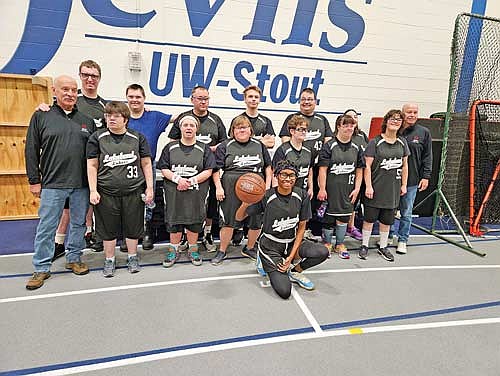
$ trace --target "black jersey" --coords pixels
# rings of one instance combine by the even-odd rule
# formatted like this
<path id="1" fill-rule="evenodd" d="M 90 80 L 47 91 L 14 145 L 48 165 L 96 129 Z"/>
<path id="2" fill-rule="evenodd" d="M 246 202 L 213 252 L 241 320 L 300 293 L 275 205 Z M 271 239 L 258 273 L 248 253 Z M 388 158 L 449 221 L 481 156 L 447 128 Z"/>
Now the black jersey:
<path id="1" fill-rule="evenodd" d="M 270 135 L 274 136 L 275 134 L 272 123 L 271 119 L 259 113 L 256 117 L 252 117 L 245 112 L 240 115 L 242 115 L 249 119 L 255 136 L 259 136 Z M 234 120 L 233 118 L 231 125 Z"/>
<path id="2" fill-rule="evenodd" d="M 403 158 L 409 155 L 409 149 L 406 140 L 402 137 L 397 137 L 396 141 L 392 144 L 388 142 L 380 135 L 369 141 L 365 153 L 365 157 L 374 157 L 371 167 L 371 177 L 374 194 L 372 199 L 363 198 L 366 205 L 377 208 L 388 209 L 396 208 L 399 204 L 402 174 Z"/>
<path id="3" fill-rule="evenodd" d="M 298 175 L 294 186 L 304 189 L 308 189 L 308 176 L 309 170 L 313 165 L 314 161 L 311 150 L 304 146 L 299 150 L 293 147 L 293 146 L 289 141 L 280 145 L 276 150 L 273 157 L 272 164 L 274 170 L 278 162 L 282 160 L 287 160 L 291 162 L 296 166 L 298 170 Z"/>
<path id="4" fill-rule="evenodd" d="M 104 109 L 107 101 L 100 97 L 99 94 L 96 98 L 92 98 L 86 97 L 79 89 L 77 100 L 77 105 L 80 111 L 87 116 L 94 120 L 95 130 L 101 129 L 106 127 L 106 124 L 104 114 Z"/>
<path id="5" fill-rule="evenodd" d="M 265 146 L 258 140 L 251 138 L 247 143 L 240 143 L 234 139 L 230 139 L 225 141 L 219 145 L 216 151 L 216 161 L 217 167 L 221 169 L 226 173 L 234 171 L 240 173 L 253 172 L 262 174 L 265 168 L 271 164 L 270 156 Z"/>
<path id="6" fill-rule="evenodd" d="M 353 205 L 350 201 L 349 195 L 354 190 L 356 169 L 363 167 L 363 160 L 361 148 L 353 142 L 341 143 L 336 137 L 324 145 L 320 153 L 318 166 L 327 166 L 327 179 L 326 186 L 328 201 L 328 207 L 325 215 L 336 216 L 341 216 L 350 215 L 354 209 Z"/>
<path id="7" fill-rule="evenodd" d="M 289 195 L 280 195 L 276 186 L 266 191 L 265 195 L 261 202 L 250 206 L 246 212 L 250 215 L 264 213 L 263 219 L 262 234 L 269 239 L 281 243 L 290 243 L 294 241 L 296 236 L 297 226 L 300 221 L 305 221 L 311 219 L 311 209 L 309 197 L 305 191 L 295 186 Z"/>
<path id="8" fill-rule="evenodd" d="M 189 110 L 179 115 L 173 125 L 168 136 L 171 139 L 177 140 L 181 138 L 181 132 L 179 126 L 179 122 L 182 117 L 188 115 L 198 118 L 200 122 L 200 128 L 197 133 L 196 140 L 210 146 L 215 146 L 228 138 L 226 130 L 220 117 L 208 110 L 207 115 L 201 117 L 194 114 L 193 110 Z"/>
<path id="9" fill-rule="evenodd" d="M 352 136 L 352 142 L 359 146 L 363 152 L 365 150 L 369 140 L 365 133 L 363 131 L 359 130 L 358 134 Z"/>
<path id="10" fill-rule="evenodd" d="M 151 157 L 151 153 L 145 137 L 141 133 L 131 130 L 127 130 L 125 134 L 120 135 L 114 134 L 106 129 L 102 129 L 91 135 L 87 148 L 87 159 L 98 158 L 99 162 L 97 181 L 97 187 L 98 191 L 113 196 L 127 195 L 141 188 L 145 185 L 145 178 L 142 169 L 141 162 L 141 158 L 147 157 Z"/>
<path id="11" fill-rule="evenodd" d="M 333 137 L 333 133 L 326 117 L 318 113 L 308 116 L 298 112 L 297 113 L 289 115 L 285 120 L 279 135 L 281 137 L 286 136 L 291 137 L 288 128 L 288 122 L 293 115 L 302 115 L 308 122 L 308 128 L 304 144 L 313 154 L 315 160 L 323 145 L 325 137 Z"/>
<path id="12" fill-rule="evenodd" d="M 196 185 L 192 185 L 187 191 L 181 191 L 177 190 L 177 184 L 164 178 L 164 186 L 166 206 L 166 221 L 169 225 L 188 224 L 198 224 L 204 222 L 206 215 L 206 211 L 205 204 L 208 193 L 209 179 Z M 215 159 L 213 154 L 209 147 L 198 140 L 194 145 L 184 145 L 178 140 L 166 145 L 159 160 L 158 165 L 159 169 L 166 169 L 170 170 L 179 176 L 188 179 L 195 176 L 208 169 L 213 169 L 215 166 Z"/>

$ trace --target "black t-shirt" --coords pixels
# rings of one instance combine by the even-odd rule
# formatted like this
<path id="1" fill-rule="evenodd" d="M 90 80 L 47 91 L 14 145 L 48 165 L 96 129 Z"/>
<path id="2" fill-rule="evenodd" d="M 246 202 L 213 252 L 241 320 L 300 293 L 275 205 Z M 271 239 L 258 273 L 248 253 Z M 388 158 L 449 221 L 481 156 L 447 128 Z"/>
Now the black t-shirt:
<path id="1" fill-rule="evenodd" d="M 225 172 L 235 171 L 240 172 L 250 172 L 263 173 L 266 167 L 271 165 L 271 159 L 267 148 L 258 140 L 250 138 L 248 142 L 242 143 L 232 138 L 221 143 L 217 148 L 215 154 L 217 168 L 221 169 Z"/>
<path id="2" fill-rule="evenodd" d="M 91 98 L 87 97 L 79 90 L 78 91 L 77 104 L 79 111 L 86 115 L 94 120 L 95 130 L 101 129 L 106 127 L 106 124 L 104 114 L 104 109 L 107 101 L 99 96 L 95 98 Z"/>
<path id="3" fill-rule="evenodd" d="M 208 111 L 206 115 L 201 117 L 194 114 L 193 110 L 189 110 L 179 115 L 176 119 L 170 131 L 168 136 L 170 139 L 177 140 L 181 138 L 181 132 L 179 126 L 180 119 L 187 115 L 198 118 L 200 122 L 200 129 L 198 130 L 196 139 L 201 142 L 210 146 L 215 146 L 228 138 L 226 130 L 220 117 L 212 112 Z"/>
<path id="4" fill-rule="evenodd" d="M 308 189 L 308 177 L 309 169 L 313 166 L 314 162 L 313 156 L 311 150 L 303 146 L 300 150 L 295 149 L 289 141 L 280 145 L 276 150 L 273 156 L 272 162 L 273 170 L 276 169 L 277 163 L 282 160 L 287 160 L 295 164 L 298 170 L 298 174 L 295 186 L 305 189 Z"/>
<path id="5" fill-rule="evenodd" d="M 259 113 L 256 117 L 252 117 L 245 112 L 240 114 L 248 118 L 252 126 L 255 136 L 259 136 L 270 135 L 274 136 L 275 134 L 272 123 L 271 119 Z M 234 118 L 231 122 L 231 125 L 234 120 Z"/>

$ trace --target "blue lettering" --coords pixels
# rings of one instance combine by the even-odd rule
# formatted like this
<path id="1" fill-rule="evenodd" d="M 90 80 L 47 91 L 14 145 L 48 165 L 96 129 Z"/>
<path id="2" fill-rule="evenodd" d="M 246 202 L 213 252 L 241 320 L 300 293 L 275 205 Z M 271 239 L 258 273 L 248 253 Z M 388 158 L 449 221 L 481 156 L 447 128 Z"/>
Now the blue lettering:
<path id="1" fill-rule="evenodd" d="M 99 22 L 111 26 L 129 28 L 142 28 L 157 14 L 154 10 L 150 12 L 142 14 L 136 13 L 130 13 L 123 11 L 114 5 L 111 0 L 82 0 L 82 4 L 90 16 Z"/>
<path id="2" fill-rule="evenodd" d="M 315 75 L 312 79 L 311 81 L 312 85 L 312 89 L 315 91 L 316 95 L 318 98 L 319 86 L 324 83 L 324 79 L 322 76 L 323 70 L 321 70 L 317 69 Z M 319 105 L 319 100 L 317 102 Z"/>
<path id="3" fill-rule="evenodd" d="M 254 69 L 251 63 L 247 61 L 240 61 L 235 65 L 234 70 L 234 76 L 237 82 L 244 88 L 252 84 L 246 79 L 241 72 L 245 70 L 249 73 L 253 72 Z M 238 101 L 244 101 L 244 96 L 237 91 L 237 89 L 231 89 L 230 91 L 233 98 Z"/>
<path id="4" fill-rule="evenodd" d="M 190 62 L 190 55 L 181 55 L 181 64 L 183 88 L 183 96 L 186 98 L 190 97 L 193 87 L 200 85 L 204 86 L 208 89 L 210 86 L 216 69 L 220 58 L 213 58 L 210 64 L 209 70 L 207 75 L 205 79 L 205 58 L 202 56 L 198 56 L 196 59 L 195 65 L 191 73 Z"/>
<path id="5" fill-rule="evenodd" d="M 186 7 L 188 12 L 188 15 L 193 36 L 199 37 L 203 32 L 207 26 L 211 21 L 222 5 L 226 0 L 216 0 L 212 7 L 209 0 L 185 0 Z"/>
<path id="6" fill-rule="evenodd" d="M 246 35 L 243 36 L 242 40 L 258 40 L 270 42 L 275 44 L 275 39 L 271 35 L 276 15 L 279 0 L 258 0 L 251 31 Z"/>
<path id="7" fill-rule="evenodd" d="M 159 89 L 158 85 L 162 54 L 163 53 L 155 51 L 153 54 L 149 86 L 152 93 L 158 96 L 167 96 L 172 90 L 174 81 L 177 62 L 178 58 L 178 54 L 174 53 L 170 54 L 166 81 L 163 89 Z"/>
<path id="8" fill-rule="evenodd" d="M 296 44 L 311 47 L 312 43 L 309 41 L 309 37 L 313 22 L 318 2 L 318 0 L 299 0 L 297 6 L 291 32 L 287 40 L 282 41 L 282 44 Z"/>
<path id="9" fill-rule="evenodd" d="M 345 0 L 330 0 L 328 8 L 328 16 L 333 25 L 338 27 L 346 32 L 348 36 L 347 41 L 342 45 L 338 47 L 335 47 L 331 45 L 328 39 L 327 32 L 322 33 L 319 46 L 326 51 L 334 53 L 345 53 L 355 48 L 359 44 L 363 37 L 365 29 L 365 24 L 363 18 L 357 13 L 345 5 Z"/>
<path id="10" fill-rule="evenodd" d="M 287 77 L 283 74 L 279 74 L 271 81 L 270 94 L 271 100 L 275 103 L 279 103 L 283 102 L 287 95 L 289 85 Z"/>
<path id="11" fill-rule="evenodd" d="M 264 92 L 265 82 L 269 80 L 271 76 L 267 73 L 268 69 L 268 65 L 262 65 L 260 72 L 256 75 L 257 82 L 258 81 L 257 85 L 261 90 L 263 94 Z M 266 100 L 266 96 L 262 94 L 261 98 L 261 102 L 265 102 Z"/>
<path id="12" fill-rule="evenodd" d="M 300 99 L 300 95 L 301 91 L 307 87 L 308 87 L 309 81 L 309 77 L 303 77 L 302 79 L 302 83 L 299 89 L 298 84 L 300 80 L 300 76 L 294 76 L 293 79 L 289 97 L 290 103 L 294 104 L 298 103 Z"/>

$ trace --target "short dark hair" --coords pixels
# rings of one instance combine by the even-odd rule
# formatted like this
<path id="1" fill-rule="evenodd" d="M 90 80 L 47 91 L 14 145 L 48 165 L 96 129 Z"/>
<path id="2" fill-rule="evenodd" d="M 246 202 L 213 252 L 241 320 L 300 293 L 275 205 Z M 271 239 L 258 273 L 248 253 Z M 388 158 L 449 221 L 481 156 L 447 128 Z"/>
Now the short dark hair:
<path id="1" fill-rule="evenodd" d="M 341 125 L 348 124 L 356 124 L 356 122 L 354 118 L 348 115 L 341 115 L 337 117 L 335 124 L 335 136 L 338 132 L 338 130 Z"/>
<path id="2" fill-rule="evenodd" d="M 93 68 L 97 69 L 99 73 L 99 76 L 101 76 L 101 68 L 99 65 L 99 64 L 92 60 L 84 60 L 86 61 L 82 61 L 79 67 L 79 75 L 81 72 L 82 67 Z"/>
<path id="3" fill-rule="evenodd" d="M 118 101 L 111 101 L 106 104 L 104 111 L 105 114 L 111 114 L 116 113 L 121 115 L 126 119 L 127 123 L 130 117 L 130 111 L 128 107 L 125 103 Z"/>
<path id="4" fill-rule="evenodd" d="M 144 98 L 146 97 L 145 94 L 144 88 L 139 84 L 130 84 L 126 89 L 126 95 L 128 95 L 128 91 L 131 90 L 140 90 Z"/>
<path id="5" fill-rule="evenodd" d="M 387 123 L 388 121 L 392 116 L 397 114 L 400 115 L 401 118 L 404 122 L 404 113 L 400 110 L 396 109 L 392 109 L 387 112 L 388 113 L 384 116 L 383 121 L 381 127 L 381 133 L 385 133 L 387 129 Z M 401 127 L 399 131 L 398 129 L 398 135 L 401 129 Z"/>
<path id="6" fill-rule="evenodd" d="M 196 90 L 200 89 L 205 90 L 208 92 L 208 88 L 206 88 L 206 87 L 202 85 L 198 85 L 194 87 L 193 88 L 191 92 L 191 97 L 194 94 Z"/>
<path id="7" fill-rule="evenodd" d="M 246 97 L 246 93 L 251 90 L 257 91 L 259 94 L 259 96 L 262 96 L 262 91 L 258 86 L 254 85 L 250 85 L 246 87 L 243 92 L 245 99 Z"/>
<path id="8" fill-rule="evenodd" d="M 305 88 L 301 90 L 299 98 L 300 97 L 301 97 L 303 93 L 308 93 L 313 95 L 314 97 L 314 99 L 316 99 L 316 95 L 315 91 L 311 88 Z"/>

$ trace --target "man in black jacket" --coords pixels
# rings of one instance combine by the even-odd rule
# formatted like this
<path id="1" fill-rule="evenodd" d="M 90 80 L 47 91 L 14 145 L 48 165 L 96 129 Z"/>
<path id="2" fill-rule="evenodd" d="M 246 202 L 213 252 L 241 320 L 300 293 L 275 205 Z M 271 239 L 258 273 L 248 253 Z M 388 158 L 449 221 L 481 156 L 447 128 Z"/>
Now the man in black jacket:
<path id="1" fill-rule="evenodd" d="M 36 197 L 40 197 L 39 220 L 34 245 L 33 264 L 35 271 L 25 286 L 28 290 L 38 289 L 50 275 L 51 260 L 54 254 L 53 242 L 57 226 L 64 207 L 65 201 L 68 197 L 72 209 L 70 213 L 70 230 L 66 255 L 66 268 L 79 275 L 88 274 L 88 268 L 80 259 L 84 247 L 85 219 L 88 207 L 89 194 L 86 170 L 85 150 L 88 138 L 95 128 L 94 121 L 81 113 L 76 109 L 77 93 L 77 82 L 69 76 L 59 76 L 54 81 L 53 93 L 57 100 L 48 112 L 36 111 L 32 116 L 28 130 L 25 149 L 26 167 L 31 193 Z"/>
<path id="2" fill-rule="evenodd" d="M 399 206 L 400 214 L 399 228 L 396 234 L 398 237 L 398 244 L 396 252 L 400 254 L 406 254 L 412 219 L 412 211 L 417 192 L 426 190 L 428 186 L 432 171 L 432 139 L 428 129 L 420 125 L 416 124 L 418 116 L 418 105 L 413 103 L 403 104 L 402 111 L 404 114 L 404 121 L 401 130 L 401 136 L 406 139 L 411 153 L 408 158 L 408 172 L 407 193 L 401 197 Z"/>

